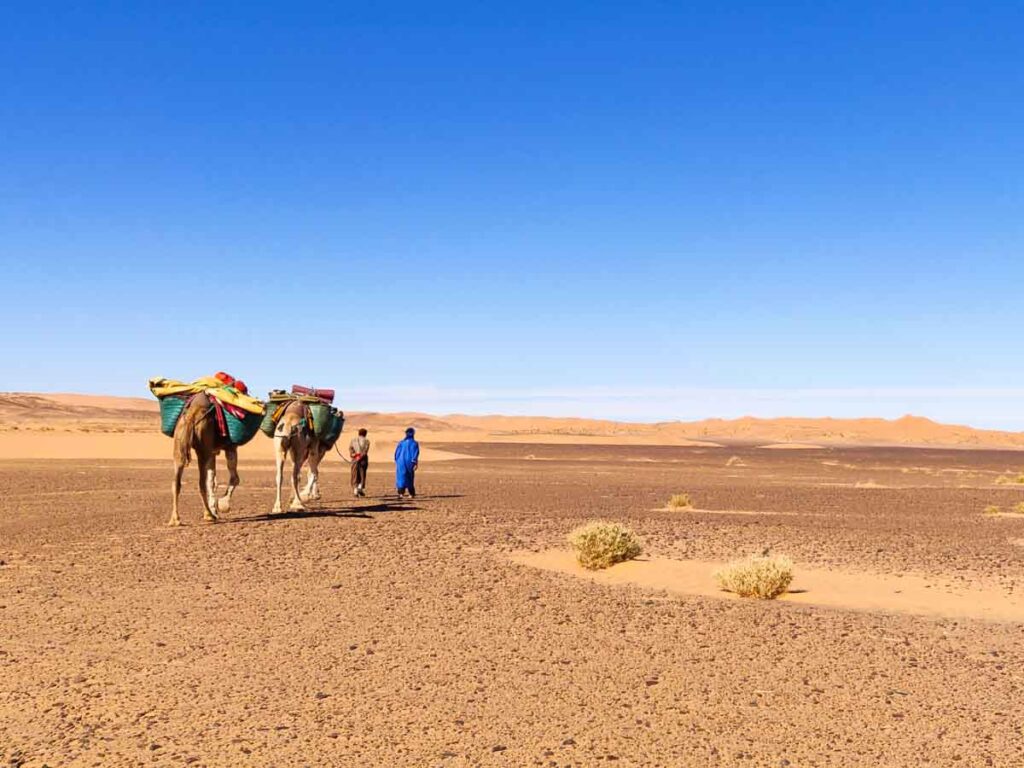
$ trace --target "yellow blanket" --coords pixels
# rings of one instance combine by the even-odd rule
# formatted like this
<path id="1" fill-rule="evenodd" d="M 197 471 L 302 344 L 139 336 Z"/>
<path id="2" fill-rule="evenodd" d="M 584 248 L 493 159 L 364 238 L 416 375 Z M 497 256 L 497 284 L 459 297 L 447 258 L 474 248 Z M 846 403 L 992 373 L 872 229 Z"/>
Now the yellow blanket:
<path id="1" fill-rule="evenodd" d="M 230 404 L 249 412 L 262 415 L 264 411 L 264 404 L 259 400 L 242 393 L 232 387 L 228 387 L 214 377 L 204 377 L 189 383 L 158 377 L 149 379 L 149 387 L 152 393 L 158 398 L 170 395 L 183 394 L 195 394 L 203 392 L 215 397 L 225 403 Z"/>

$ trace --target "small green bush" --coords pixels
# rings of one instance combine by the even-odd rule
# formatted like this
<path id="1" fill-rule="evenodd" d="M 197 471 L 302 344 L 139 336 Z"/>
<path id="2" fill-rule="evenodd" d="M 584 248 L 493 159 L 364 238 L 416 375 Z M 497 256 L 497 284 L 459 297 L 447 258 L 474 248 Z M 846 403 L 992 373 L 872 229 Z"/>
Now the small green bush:
<path id="1" fill-rule="evenodd" d="M 688 493 L 680 493 L 671 496 L 668 503 L 668 507 L 672 509 L 692 509 L 694 505 Z"/>
<path id="2" fill-rule="evenodd" d="M 642 545 L 633 531 L 621 524 L 604 522 L 593 522 L 572 530 L 567 539 L 575 552 L 577 560 L 584 568 L 595 570 L 607 568 L 614 564 L 636 558 L 642 551 Z"/>
<path id="3" fill-rule="evenodd" d="M 755 555 L 750 557 L 732 562 L 723 568 L 715 572 L 714 577 L 722 589 L 744 597 L 752 597 L 760 599 L 773 599 L 786 592 L 793 578 L 793 564 L 789 558 L 781 556 Z"/>

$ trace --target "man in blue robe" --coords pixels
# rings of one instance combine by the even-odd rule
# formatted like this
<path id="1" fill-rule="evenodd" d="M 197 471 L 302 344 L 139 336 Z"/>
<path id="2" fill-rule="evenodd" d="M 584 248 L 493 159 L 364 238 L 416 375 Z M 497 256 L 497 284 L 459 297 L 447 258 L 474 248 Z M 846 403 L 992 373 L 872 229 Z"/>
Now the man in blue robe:
<path id="1" fill-rule="evenodd" d="M 417 442 L 414 438 L 415 430 L 411 427 L 406 430 L 404 439 L 397 444 L 394 456 L 396 468 L 396 487 L 399 498 L 403 498 L 408 490 L 409 498 L 415 498 L 415 472 L 417 468 L 420 450 Z"/>

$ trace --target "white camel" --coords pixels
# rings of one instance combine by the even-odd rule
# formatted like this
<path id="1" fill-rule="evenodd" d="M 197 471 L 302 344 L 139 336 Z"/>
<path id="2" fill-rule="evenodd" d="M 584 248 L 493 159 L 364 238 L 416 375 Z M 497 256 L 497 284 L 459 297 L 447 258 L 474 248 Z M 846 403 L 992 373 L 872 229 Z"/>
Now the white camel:
<path id="1" fill-rule="evenodd" d="M 291 481 L 293 496 L 288 511 L 306 511 L 304 500 L 319 500 L 321 496 L 318 473 L 320 463 L 326 450 L 315 434 L 311 411 L 308 405 L 300 401 L 293 401 L 287 404 L 275 427 L 274 440 L 276 464 L 276 496 L 273 513 L 283 512 L 282 495 L 285 463 L 290 456 L 292 464 Z M 308 461 L 309 477 L 306 487 L 300 493 L 299 482 L 302 465 Z"/>

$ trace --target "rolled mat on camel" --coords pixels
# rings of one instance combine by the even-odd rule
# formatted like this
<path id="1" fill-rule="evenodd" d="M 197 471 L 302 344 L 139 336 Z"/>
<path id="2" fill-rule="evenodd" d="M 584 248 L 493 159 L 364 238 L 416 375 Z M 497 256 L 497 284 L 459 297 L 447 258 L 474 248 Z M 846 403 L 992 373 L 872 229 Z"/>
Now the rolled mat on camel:
<path id="1" fill-rule="evenodd" d="M 332 406 L 335 390 L 319 389 L 293 385 L 291 392 L 276 390 L 269 393 L 266 412 L 259 427 L 267 436 L 274 437 L 276 425 L 287 405 L 293 402 L 301 402 L 307 406 L 312 423 L 311 427 L 318 440 L 329 449 L 334 446 L 342 431 L 344 423 L 344 414 Z"/>
<path id="2" fill-rule="evenodd" d="M 205 394 L 211 401 L 210 411 L 215 419 L 221 432 L 233 445 L 243 445 L 251 440 L 259 429 L 265 410 L 264 403 L 248 395 L 245 383 L 219 371 L 215 376 L 200 378 L 190 383 L 158 377 L 149 379 L 149 388 L 160 404 L 161 432 L 168 436 L 173 436 L 176 425 L 187 404 L 198 394 Z"/>

